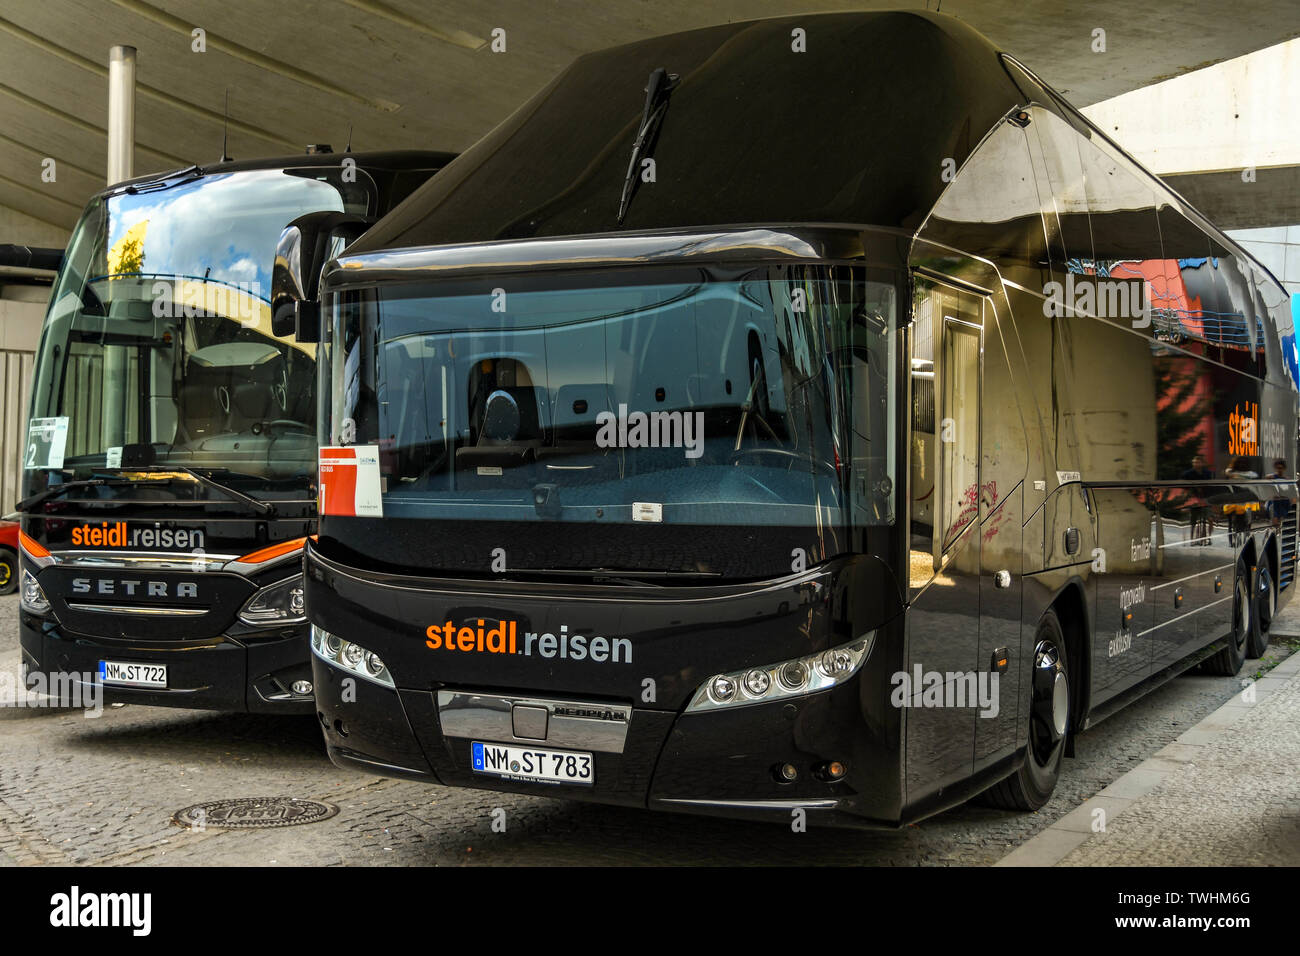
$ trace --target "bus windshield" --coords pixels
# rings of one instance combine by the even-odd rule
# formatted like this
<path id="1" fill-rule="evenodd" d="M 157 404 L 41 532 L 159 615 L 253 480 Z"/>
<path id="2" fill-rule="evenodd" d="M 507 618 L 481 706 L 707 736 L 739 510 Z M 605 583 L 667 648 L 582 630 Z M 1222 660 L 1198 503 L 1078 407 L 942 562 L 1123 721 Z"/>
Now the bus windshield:
<path id="1" fill-rule="evenodd" d="M 272 335 L 270 324 L 270 270 L 279 233 L 290 220 L 313 211 L 370 212 L 375 189 L 364 171 L 306 167 L 246 170 L 189 177 L 184 174 L 94 200 L 76 228 L 48 310 L 37 362 L 25 459 L 28 494 L 45 487 L 47 470 L 61 470 L 79 478 L 104 468 L 176 465 L 224 470 L 250 495 L 266 488 L 269 480 L 293 480 L 304 489 L 315 473 L 315 346 Z"/>
<path id="2" fill-rule="evenodd" d="M 701 269 L 623 271 L 502 281 L 390 286 L 334 294 L 321 362 L 322 388 L 331 395 L 320 433 L 322 445 L 373 445 L 378 456 L 383 518 L 521 523 L 511 532 L 542 568 L 609 566 L 580 543 L 591 534 L 557 534 L 546 524 L 622 526 L 626 535 L 678 525 L 681 537 L 704 549 L 736 547 L 757 528 L 821 556 L 848 549 L 848 531 L 894 522 L 894 369 L 897 289 L 893 282 L 868 279 L 864 268 L 785 266 L 734 270 L 720 276 Z M 643 570 L 675 570 L 648 549 L 624 548 L 608 560 Z M 325 500 L 321 514 L 340 514 Z M 714 530 L 701 539 L 691 527 Z"/>

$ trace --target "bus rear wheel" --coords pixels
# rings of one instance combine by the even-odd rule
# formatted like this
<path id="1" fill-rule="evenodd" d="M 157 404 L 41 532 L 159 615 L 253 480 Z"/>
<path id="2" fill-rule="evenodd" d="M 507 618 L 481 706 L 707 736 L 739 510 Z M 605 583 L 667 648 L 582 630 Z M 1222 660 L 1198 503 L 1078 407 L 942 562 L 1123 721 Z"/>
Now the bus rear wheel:
<path id="1" fill-rule="evenodd" d="M 1024 762 L 1019 770 L 984 793 L 984 803 L 1004 809 L 1028 811 L 1037 810 L 1048 802 L 1057 782 L 1071 720 L 1071 699 L 1067 653 L 1063 632 L 1055 613 L 1049 609 L 1044 615 L 1036 632 L 1031 687 L 1028 743 Z"/>
<path id="2" fill-rule="evenodd" d="M 1251 633 L 1255 625 L 1255 603 L 1252 599 L 1250 573 L 1244 559 L 1239 558 L 1236 566 L 1233 597 L 1232 629 L 1227 638 L 1227 644 L 1222 650 L 1204 662 L 1204 670 L 1211 674 L 1223 676 L 1234 676 L 1240 671 L 1246 656 Z"/>
<path id="3" fill-rule="evenodd" d="M 1248 633 L 1246 656 L 1250 658 L 1259 658 L 1263 656 L 1270 642 L 1270 630 L 1276 607 L 1276 589 L 1269 564 L 1266 558 L 1260 562 L 1256 569 L 1252 590 L 1254 603 L 1252 618 Z"/>

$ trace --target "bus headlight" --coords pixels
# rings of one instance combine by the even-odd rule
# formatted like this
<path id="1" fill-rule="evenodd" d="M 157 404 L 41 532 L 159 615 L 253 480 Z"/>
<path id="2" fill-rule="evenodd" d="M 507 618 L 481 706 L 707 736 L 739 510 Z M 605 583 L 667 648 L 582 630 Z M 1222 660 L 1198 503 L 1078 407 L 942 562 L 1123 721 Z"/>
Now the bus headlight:
<path id="1" fill-rule="evenodd" d="M 24 569 L 22 573 L 20 605 L 22 609 L 30 613 L 43 615 L 49 612 L 51 607 L 36 578 L 30 571 Z"/>
<path id="2" fill-rule="evenodd" d="M 297 574 L 277 583 L 261 589 L 246 603 L 239 616 L 240 620 L 249 625 L 273 625 L 299 623 L 306 621 L 304 588 L 302 574 Z"/>
<path id="3" fill-rule="evenodd" d="M 395 689 L 395 681 L 380 657 L 357 644 L 343 639 L 312 624 L 310 629 L 312 653 L 334 666 L 383 686 Z"/>
<path id="4" fill-rule="evenodd" d="M 870 653 L 876 633 L 870 632 L 854 641 L 817 654 L 768 665 L 712 676 L 698 688 L 686 709 L 687 713 L 763 703 L 823 691 L 846 681 L 855 675 Z"/>

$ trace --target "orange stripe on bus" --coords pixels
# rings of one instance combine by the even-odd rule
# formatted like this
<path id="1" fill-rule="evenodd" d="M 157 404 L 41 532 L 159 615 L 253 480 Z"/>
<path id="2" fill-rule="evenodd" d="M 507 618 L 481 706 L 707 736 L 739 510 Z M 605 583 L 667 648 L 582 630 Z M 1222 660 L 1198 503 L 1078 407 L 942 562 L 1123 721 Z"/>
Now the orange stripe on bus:
<path id="1" fill-rule="evenodd" d="M 243 556 L 237 559 L 240 563 L 261 563 L 301 549 L 305 545 L 306 537 L 301 537 L 266 547 Z"/>
<path id="2" fill-rule="evenodd" d="M 27 534 L 20 530 L 19 535 L 20 542 L 23 549 L 34 558 L 44 558 L 50 556 L 50 551 Z"/>

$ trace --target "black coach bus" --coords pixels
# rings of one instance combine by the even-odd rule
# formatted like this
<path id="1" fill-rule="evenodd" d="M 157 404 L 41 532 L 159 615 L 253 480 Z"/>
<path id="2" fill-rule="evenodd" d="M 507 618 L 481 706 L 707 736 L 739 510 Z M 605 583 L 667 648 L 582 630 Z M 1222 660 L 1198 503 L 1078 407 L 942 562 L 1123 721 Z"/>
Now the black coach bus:
<path id="1" fill-rule="evenodd" d="M 1017 62 L 955 19 L 918 11 L 797 16 L 699 29 L 585 56 L 326 268 L 321 301 L 321 525 L 304 558 L 318 715 L 336 764 L 429 782 L 730 816 L 900 825 L 984 792 L 995 805 L 1032 809 L 1048 800 L 1075 736 L 1135 696 L 1195 665 L 1231 675 L 1260 650 L 1295 577 L 1295 339 L 1282 288 L 1268 272 Z"/>
<path id="2" fill-rule="evenodd" d="M 301 156 L 214 164 L 118 184 L 93 197 L 73 234 L 52 294 L 35 366 L 25 455 L 20 602 L 22 666 L 30 687 L 43 677 L 102 684 L 106 700 L 215 709 L 312 713 L 310 666 L 301 574 L 302 544 L 315 529 L 316 433 L 315 346 L 273 332 L 269 275 L 274 248 L 286 224 L 308 214 L 331 218 L 312 238 L 340 243 L 407 196 L 451 159 L 450 154 L 422 151 L 331 154 L 323 150 Z"/>

